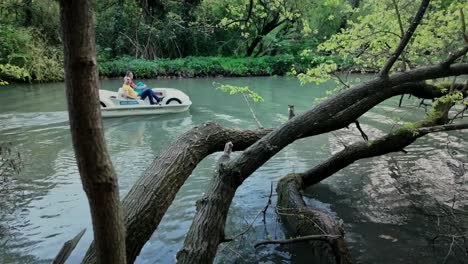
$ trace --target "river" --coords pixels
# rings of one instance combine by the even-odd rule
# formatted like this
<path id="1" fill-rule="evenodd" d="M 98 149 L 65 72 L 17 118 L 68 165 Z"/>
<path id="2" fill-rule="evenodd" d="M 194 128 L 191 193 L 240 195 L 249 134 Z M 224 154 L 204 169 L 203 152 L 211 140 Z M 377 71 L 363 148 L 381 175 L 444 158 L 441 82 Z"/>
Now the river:
<path id="1" fill-rule="evenodd" d="M 449 249 L 447 243 L 432 240 L 441 230 L 446 218 L 432 215 L 440 209 L 453 207 L 461 212 L 467 208 L 468 130 L 432 134 L 418 140 L 403 152 L 357 162 L 308 191 L 306 201 L 343 219 L 347 240 L 356 263 L 441 263 Z M 87 200 L 81 186 L 71 142 L 63 83 L 52 84 L 12 85 L 0 88 L 0 144 L 11 143 L 22 156 L 23 167 L 19 175 L 1 183 L 0 218 L 0 263 L 48 263 L 56 255 L 63 243 L 87 227 L 87 231 L 67 263 L 79 263 L 93 236 Z M 265 127 L 277 126 L 287 120 L 287 104 L 294 104 L 297 113 L 305 111 L 315 104 L 315 98 L 323 97 L 335 84 L 331 82 L 320 85 L 311 84 L 303 86 L 293 77 L 264 77 L 260 78 L 221 78 L 146 80 L 147 85 L 180 89 L 189 95 L 193 103 L 189 112 L 162 116 L 104 119 L 105 134 L 111 158 L 117 171 L 122 198 L 150 162 L 181 134 L 202 122 L 213 121 L 228 127 L 255 128 L 256 124 L 242 98 L 236 95 L 231 96 L 214 88 L 220 83 L 247 86 L 261 95 L 266 101 L 252 105 L 259 119 Z M 231 206 L 227 226 L 227 236 L 240 233 L 252 223 L 252 227 L 241 240 L 220 246 L 215 263 L 307 263 L 307 246 L 301 244 L 252 248 L 259 240 L 284 238 L 284 231 L 276 216 L 273 206 L 269 206 L 265 225 L 260 217 L 254 218 L 267 202 L 271 183 L 275 186 L 278 179 L 291 172 L 301 172 L 313 166 L 353 141 L 360 140 L 359 133 L 352 128 L 299 141 L 287 147 L 250 176 L 238 190 Z M 136 263 L 173 263 L 195 211 L 195 202 L 204 192 L 220 153 L 216 153 L 203 160 L 180 190 L 157 230 L 144 247 Z M 417 108 L 419 100 L 405 99 L 403 108 L 397 108 L 399 98 L 392 98 L 375 107 L 360 120 L 370 139 L 382 135 L 406 121 L 415 121 L 424 116 L 424 108 Z M 100 87 L 115 91 L 121 82 L 117 80 L 102 80 Z M 455 258 L 448 256 L 447 261 L 457 263 Z M 273 194 L 273 205 L 277 199 Z"/>

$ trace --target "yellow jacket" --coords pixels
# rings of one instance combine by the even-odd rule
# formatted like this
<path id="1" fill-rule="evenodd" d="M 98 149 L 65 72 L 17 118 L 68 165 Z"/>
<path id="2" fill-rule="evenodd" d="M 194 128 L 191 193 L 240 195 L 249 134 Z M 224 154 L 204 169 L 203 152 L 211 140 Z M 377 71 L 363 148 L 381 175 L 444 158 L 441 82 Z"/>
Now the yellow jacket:
<path id="1" fill-rule="evenodd" d="M 134 89 L 130 87 L 132 86 L 127 85 L 123 85 L 122 89 L 123 89 L 124 94 L 126 94 L 132 97 L 138 97 L 138 93 L 134 91 Z"/>

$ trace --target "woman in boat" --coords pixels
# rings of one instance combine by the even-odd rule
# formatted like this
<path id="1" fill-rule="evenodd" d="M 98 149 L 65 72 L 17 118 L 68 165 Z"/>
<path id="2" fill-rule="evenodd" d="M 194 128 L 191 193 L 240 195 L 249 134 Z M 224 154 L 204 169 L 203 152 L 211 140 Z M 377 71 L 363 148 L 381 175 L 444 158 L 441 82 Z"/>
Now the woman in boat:
<path id="1" fill-rule="evenodd" d="M 144 89 L 140 95 L 131 87 L 130 82 L 131 84 L 131 79 L 127 77 L 124 78 L 124 83 L 122 87 L 124 94 L 125 97 L 132 99 L 139 99 L 144 100 L 148 97 L 149 100 L 151 105 L 157 104 L 159 103 L 159 99 L 151 89 Z M 154 99 L 156 99 L 156 102 L 154 102 Z"/>
<path id="2" fill-rule="evenodd" d="M 134 77 L 133 73 L 131 71 L 127 71 L 125 77 L 129 79 L 129 86 L 134 89 L 134 90 L 138 95 L 139 96 L 143 96 L 143 93 L 151 93 L 149 94 L 153 97 L 152 98 L 156 99 L 156 100 L 158 104 L 161 100 L 153 91 L 144 84 L 140 85 L 136 85 L 133 81 L 133 77 Z"/>

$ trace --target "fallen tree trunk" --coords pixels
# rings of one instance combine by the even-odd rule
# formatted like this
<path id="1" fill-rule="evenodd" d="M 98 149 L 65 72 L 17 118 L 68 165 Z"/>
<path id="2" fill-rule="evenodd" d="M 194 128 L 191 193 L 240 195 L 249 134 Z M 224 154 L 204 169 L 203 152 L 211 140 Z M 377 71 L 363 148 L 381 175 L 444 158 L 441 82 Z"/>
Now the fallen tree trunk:
<path id="1" fill-rule="evenodd" d="M 179 189 L 200 161 L 210 154 L 223 150 L 226 142 L 231 141 L 234 145 L 234 150 L 243 150 L 271 131 L 271 129 L 250 130 L 228 129 L 214 123 L 205 123 L 195 127 L 181 136 L 166 149 L 145 171 L 140 179 L 135 183 L 130 191 L 123 200 L 124 218 L 127 230 L 127 263 L 133 263 L 144 244 L 148 241 L 175 197 Z M 83 263 L 96 263 L 94 246 L 91 246 L 84 259 Z"/>
<path id="2" fill-rule="evenodd" d="M 448 125 L 429 127 L 425 127 L 415 130 L 391 134 L 369 143 L 362 142 L 356 143 L 346 148 L 342 151 L 334 155 L 326 161 L 304 173 L 287 175 L 278 182 L 277 189 L 278 198 L 277 207 L 277 211 L 282 221 L 290 232 L 295 236 L 326 235 L 334 236 L 339 235 L 339 239 L 324 239 L 328 243 L 316 242 L 312 245 L 313 255 L 321 257 L 324 262 L 319 263 L 350 263 L 351 259 L 343 237 L 344 232 L 339 224 L 327 214 L 319 210 L 314 209 L 306 205 L 301 194 L 305 189 L 329 177 L 338 171 L 346 167 L 350 164 L 360 159 L 383 155 L 389 153 L 399 151 L 413 142 L 418 138 L 430 133 L 453 130 L 468 129 L 468 124 Z"/>
<path id="3" fill-rule="evenodd" d="M 248 148 L 240 155 L 225 165 L 213 178 L 206 193 L 207 197 L 215 197 L 219 195 L 213 187 L 216 181 L 224 181 L 225 186 L 222 200 L 218 200 L 216 204 L 206 203 L 201 205 L 195 216 L 181 251 L 177 259 L 178 263 L 190 263 L 195 256 L 204 261 L 200 263 L 211 263 L 215 256 L 217 247 L 224 239 L 224 228 L 228 210 L 237 189 L 254 171 L 282 149 L 299 138 L 316 135 L 344 128 L 373 107 L 388 98 L 403 93 L 414 93 L 412 86 L 417 87 L 421 85 L 417 83 L 406 83 L 412 81 L 421 81 L 427 78 L 436 78 L 453 75 L 458 75 L 468 73 L 468 64 L 456 64 L 445 68 L 439 65 L 418 69 L 403 73 L 397 73 L 385 78 L 378 78 L 361 84 L 354 88 L 349 89 L 325 101 L 308 111 L 293 118 L 264 137 Z M 197 244 L 197 241 L 209 241 L 210 243 Z M 206 225 L 207 219 L 211 219 L 210 224 Z M 204 256 L 200 256 L 199 252 L 203 252 Z"/>
<path id="4" fill-rule="evenodd" d="M 311 258 L 318 263 L 328 263 L 333 264 L 338 263 L 343 264 L 352 262 L 350 254 L 344 238 L 344 231 L 341 225 L 326 213 L 312 208 L 306 205 L 300 192 L 303 190 L 302 174 L 291 174 L 284 177 L 278 182 L 277 189 L 278 198 L 277 207 L 277 211 L 283 223 L 286 225 L 288 232 L 292 233 L 292 237 L 297 237 L 316 235 L 322 235 L 327 236 L 321 241 L 313 241 L 310 246 Z"/>
<path id="5" fill-rule="evenodd" d="M 328 235 L 332 236 L 341 235 L 340 238 L 332 240 L 330 239 L 321 245 L 316 242 L 311 246 L 315 256 L 324 257 L 324 263 L 351 263 L 351 257 L 345 243 L 343 236 L 344 232 L 339 224 L 324 212 L 307 206 L 302 198 L 302 192 L 307 188 L 331 176 L 335 173 L 358 160 L 382 155 L 393 152 L 400 151 L 407 146 L 413 143 L 416 139 L 429 133 L 461 129 L 468 129 L 468 124 L 446 125 L 439 125 L 448 122 L 447 116 L 449 111 L 452 106 L 451 102 L 437 104 L 435 108 L 438 112 L 427 118 L 415 126 L 418 128 L 401 128 L 394 132 L 378 139 L 368 142 L 358 142 L 346 147 L 325 161 L 311 169 L 301 174 L 291 174 L 281 179 L 277 186 L 278 200 L 277 207 L 277 211 L 280 217 L 287 227 L 295 236 Z"/>

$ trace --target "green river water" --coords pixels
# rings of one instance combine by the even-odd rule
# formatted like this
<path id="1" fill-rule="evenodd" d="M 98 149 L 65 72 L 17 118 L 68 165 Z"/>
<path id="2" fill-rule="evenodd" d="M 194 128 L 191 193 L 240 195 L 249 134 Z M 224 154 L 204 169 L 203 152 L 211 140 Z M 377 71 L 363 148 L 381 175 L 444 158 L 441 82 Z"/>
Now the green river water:
<path id="1" fill-rule="evenodd" d="M 451 206 L 456 196 L 455 208 L 466 209 L 468 150 L 468 130 L 455 132 L 430 134 L 406 149 L 408 154 L 398 153 L 357 162 L 308 191 L 307 202 L 342 219 L 353 257 L 356 263 L 441 263 L 449 247 L 432 241 L 443 221 L 428 214 L 436 206 Z M 56 255 L 63 243 L 86 227 L 87 231 L 67 263 L 79 263 L 93 237 L 88 205 L 80 182 L 71 142 L 63 83 L 0 86 L 0 144 L 10 142 L 23 158 L 23 168 L 19 175 L 2 183 L 0 206 L 0 263 L 48 263 Z M 266 100 L 253 106 L 258 117 L 265 127 L 277 126 L 287 120 L 287 104 L 294 104 L 297 112 L 302 112 L 313 106 L 315 98 L 323 97 L 334 83 L 301 86 L 295 78 L 281 77 L 259 78 L 226 78 L 146 80 L 147 85 L 180 89 L 189 95 L 193 104 L 188 112 L 161 116 L 104 119 L 105 135 L 112 160 L 117 172 L 122 197 L 128 192 L 132 185 L 154 158 L 182 133 L 203 122 L 214 121 L 228 127 L 255 128 L 255 123 L 241 96 L 231 96 L 215 89 L 217 83 L 247 85 Z M 240 241 L 220 245 L 216 263 L 307 263 L 308 252 L 307 245 L 264 246 L 254 250 L 253 245 L 260 240 L 285 238 L 284 231 L 274 212 L 275 197 L 267 212 L 266 224 L 255 217 L 267 202 L 271 183 L 275 185 L 279 178 L 291 172 L 301 172 L 320 162 L 352 142 L 362 140 L 353 125 L 349 129 L 298 141 L 286 148 L 251 175 L 238 190 L 231 207 L 226 229 L 228 236 L 241 232 L 253 221 L 253 226 Z M 179 192 L 159 227 L 144 247 L 136 263 L 173 263 L 195 212 L 195 202 L 204 192 L 220 153 L 216 153 L 202 161 Z M 424 116 L 424 108 L 417 108 L 418 100 L 406 99 L 403 108 L 396 108 L 399 98 L 392 98 L 379 105 L 360 119 L 364 129 L 372 139 L 399 125 L 397 120 L 414 121 Z M 116 90 L 121 83 L 117 80 L 102 80 L 102 89 Z M 457 263 L 455 258 L 449 257 L 447 261 Z"/>

